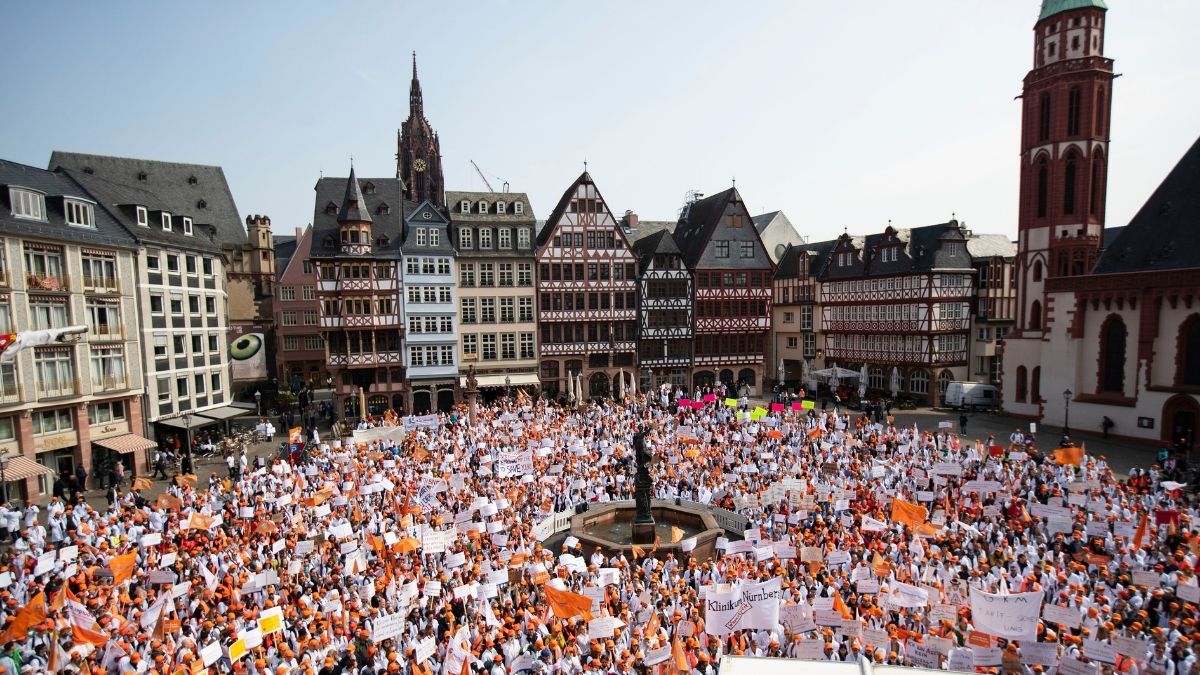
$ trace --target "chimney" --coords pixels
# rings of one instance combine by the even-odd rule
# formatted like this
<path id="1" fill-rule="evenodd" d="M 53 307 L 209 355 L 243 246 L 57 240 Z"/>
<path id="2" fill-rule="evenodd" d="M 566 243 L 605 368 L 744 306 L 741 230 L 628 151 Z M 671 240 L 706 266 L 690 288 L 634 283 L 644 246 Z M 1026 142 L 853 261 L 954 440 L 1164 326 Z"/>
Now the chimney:
<path id="1" fill-rule="evenodd" d="M 637 227 L 639 222 L 639 216 L 631 210 L 626 210 L 624 217 L 625 225 L 626 229 L 633 229 Z"/>
<path id="2" fill-rule="evenodd" d="M 295 237 L 298 242 L 301 239 L 302 235 L 302 230 L 299 226 L 295 226 Z"/>

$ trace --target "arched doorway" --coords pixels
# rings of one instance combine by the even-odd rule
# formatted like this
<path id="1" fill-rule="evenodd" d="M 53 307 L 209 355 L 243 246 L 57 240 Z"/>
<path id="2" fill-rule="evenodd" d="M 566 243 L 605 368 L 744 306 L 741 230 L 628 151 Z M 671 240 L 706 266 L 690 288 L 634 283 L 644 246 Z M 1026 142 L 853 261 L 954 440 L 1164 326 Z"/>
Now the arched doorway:
<path id="1" fill-rule="evenodd" d="M 739 384 L 749 385 L 752 388 L 756 387 L 756 373 L 753 369 L 747 368 L 739 370 L 738 379 Z"/>
<path id="2" fill-rule="evenodd" d="M 431 410 L 431 393 L 427 390 L 418 390 L 413 393 L 413 409 L 414 413 L 419 415 L 426 414 Z"/>
<path id="3" fill-rule="evenodd" d="M 1163 442 L 1173 446 L 1178 443 L 1186 453 L 1196 449 L 1197 441 L 1196 437 L 1197 425 L 1200 421 L 1200 405 L 1192 395 L 1179 394 L 1168 399 L 1163 408 L 1161 438 Z"/>
<path id="4" fill-rule="evenodd" d="M 404 394 L 395 394 L 392 398 L 392 407 L 398 415 L 404 415 L 406 408 Z"/>
<path id="5" fill-rule="evenodd" d="M 369 414 L 376 417 L 381 416 L 385 413 L 388 407 L 388 397 L 385 395 L 373 395 L 368 398 L 367 406 Z"/>
<path id="6" fill-rule="evenodd" d="M 732 390 L 734 383 L 734 375 L 732 369 L 722 369 L 719 374 L 719 380 Z"/>
<path id="7" fill-rule="evenodd" d="M 705 370 L 697 372 L 693 376 L 693 387 L 698 390 L 707 387 L 711 387 L 715 382 L 715 374 L 711 371 Z"/>
<path id="8" fill-rule="evenodd" d="M 599 371 L 592 374 L 589 379 L 589 386 L 590 396 L 597 397 L 610 397 L 612 391 L 609 377 L 606 373 Z"/>
<path id="9" fill-rule="evenodd" d="M 455 402 L 454 389 L 444 388 L 438 390 L 437 395 L 438 411 L 443 412 L 449 412 L 453 409 Z"/>

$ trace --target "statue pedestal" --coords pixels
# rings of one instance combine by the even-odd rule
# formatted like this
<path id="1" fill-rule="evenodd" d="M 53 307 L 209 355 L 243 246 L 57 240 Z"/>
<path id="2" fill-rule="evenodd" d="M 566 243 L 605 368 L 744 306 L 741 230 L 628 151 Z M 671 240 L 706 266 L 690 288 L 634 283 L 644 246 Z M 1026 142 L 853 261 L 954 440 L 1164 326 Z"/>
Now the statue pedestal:
<path id="1" fill-rule="evenodd" d="M 475 389 L 469 389 L 466 391 L 468 402 L 468 424 L 473 428 L 477 426 L 478 404 L 478 391 Z"/>
<path id="2" fill-rule="evenodd" d="M 631 543 L 640 545 L 645 544 L 654 544 L 655 540 L 655 523 L 652 518 L 649 522 L 636 522 L 632 523 Z"/>

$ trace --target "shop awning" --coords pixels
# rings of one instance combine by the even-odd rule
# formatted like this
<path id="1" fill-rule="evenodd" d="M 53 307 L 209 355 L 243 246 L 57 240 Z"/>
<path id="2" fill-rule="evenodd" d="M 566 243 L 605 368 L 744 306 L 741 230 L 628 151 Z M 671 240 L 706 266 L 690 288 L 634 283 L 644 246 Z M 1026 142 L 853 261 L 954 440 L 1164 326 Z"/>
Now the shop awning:
<path id="1" fill-rule="evenodd" d="M 139 435 L 130 433 L 92 441 L 92 445 L 97 445 L 122 454 L 131 454 L 139 451 L 143 451 L 158 446 L 155 442 L 145 438 Z"/>
<path id="2" fill-rule="evenodd" d="M 195 414 L 216 420 L 223 420 L 250 414 L 252 414 L 256 411 L 252 408 L 248 410 L 236 405 L 230 405 L 199 411 Z"/>
<path id="3" fill-rule="evenodd" d="M 9 482 L 33 478 L 40 475 L 53 475 L 53 471 L 41 464 L 22 455 L 19 455 L 8 458 L 4 473 L 5 480 Z"/>
<path id="4" fill-rule="evenodd" d="M 505 378 L 509 378 L 509 384 L 512 386 L 535 385 L 539 384 L 539 379 L 536 373 L 521 373 L 517 374 L 481 375 L 476 377 L 478 388 L 485 388 L 506 387 Z M 466 376 L 460 377 L 460 386 L 466 387 Z"/>
<path id="5" fill-rule="evenodd" d="M 194 413 L 188 415 L 186 425 L 183 416 L 174 417 L 158 420 L 153 423 L 157 424 L 181 429 L 196 428 L 213 424 L 217 421 L 203 416 L 198 413 Z"/>

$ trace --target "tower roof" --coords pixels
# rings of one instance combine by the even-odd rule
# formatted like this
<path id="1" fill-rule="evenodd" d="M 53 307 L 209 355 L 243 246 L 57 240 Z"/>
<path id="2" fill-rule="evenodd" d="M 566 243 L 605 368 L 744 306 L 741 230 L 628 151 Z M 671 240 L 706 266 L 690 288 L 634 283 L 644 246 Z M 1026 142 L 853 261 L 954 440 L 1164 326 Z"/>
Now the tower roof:
<path id="1" fill-rule="evenodd" d="M 423 99 L 420 84 L 418 77 L 415 50 L 412 55 L 412 77 L 410 87 L 410 114 L 418 118 L 423 115 Z"/>
<path id="2" fill-rule="evenodd" d="M 364 198 L 353 167 L 351 169 L 342 203 L 337 215 L 337 222 L 371 222 L 372 218 L 365 204 Z"/>
<path id="3" fill-rule="evenodd" d="M 1072 10 L 1091 8 L 1095 8 L 1104 10 L 1108 9 L 1104 0 L 1043 0 L 1041 9 L 1038 20 L 1039 21 L 1043 20 L 1060 13 Z"/>

